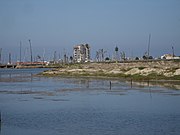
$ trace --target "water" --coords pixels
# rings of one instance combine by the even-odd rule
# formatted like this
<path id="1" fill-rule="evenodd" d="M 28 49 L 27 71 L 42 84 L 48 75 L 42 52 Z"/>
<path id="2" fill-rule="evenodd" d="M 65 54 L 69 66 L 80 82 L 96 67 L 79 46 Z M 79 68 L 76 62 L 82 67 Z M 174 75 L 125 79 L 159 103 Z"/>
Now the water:
<path id="1" fill-rule="evenodd" d="M 112 80 L 112 88 L 110 91 L 109 84 L 110 80 L 100 79 L 48 77 L 34 76 L 38 73 L 45 69 L 0 69 L 0 107 L 2 118 L 0 133 L 2 135 L 17 135 L 21 134 L 32 135 L 36 134 L 41 135 L 120 135 L 118 134 L 127 135 L 179 135 L 180 131 L 180 91 L 169 87 L 166 88 L 161 86 L 153 85 L 145 86 L 140 83 L 133 83 L 132 89 L 129 82 L 117 80 Z"/>

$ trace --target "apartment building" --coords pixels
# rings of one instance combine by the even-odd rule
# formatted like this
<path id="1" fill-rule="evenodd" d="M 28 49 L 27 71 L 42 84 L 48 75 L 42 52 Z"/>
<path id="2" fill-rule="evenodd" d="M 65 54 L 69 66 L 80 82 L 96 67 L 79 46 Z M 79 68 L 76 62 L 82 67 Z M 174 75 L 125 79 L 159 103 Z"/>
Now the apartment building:
<path id="1" fill-rule="evenodd" d="M 86 62 L 90 61 L 90 48 L 89 44 L 81 44 L 74 46 L 73 51 L 73 58 L 74 62 L 79 62 L 77 63 L 82 62 Z"/>

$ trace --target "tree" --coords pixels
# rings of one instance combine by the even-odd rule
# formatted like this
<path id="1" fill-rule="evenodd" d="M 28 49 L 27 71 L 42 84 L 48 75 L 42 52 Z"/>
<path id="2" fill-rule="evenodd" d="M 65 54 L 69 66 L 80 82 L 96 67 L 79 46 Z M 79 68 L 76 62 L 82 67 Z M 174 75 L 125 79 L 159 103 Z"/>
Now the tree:
<path id="1" fill-rule="evenodd" d="M 106 56 L 105 61 L 109 61 L 110 59 L 111 58 L 107 57 Z"/>
<path id="2" fill-rule="evenodd" d="M 41 61 L 41 57 L 42 56 L 38 55 L 37 54 L 36 61 Z"/>
<path id="3" fill-rule="evenodd" d="M 115 52 L 118 52 L 118 47 L 116 45 L 115 50 Z"/>
<path id="4" fill-rule="evenodd" d="M 135 60 L 139 60 L 139 57 L 136 57 Z"/>
<path id="5" fill-rule="evenodd" d="M 73 60 L 73 57 L 71 55 L 70 57 L 70 61 L 72 64 Z"/>
<path id="6" fill-rule="evenodd" d="M 143 59 L 146 60 L 148 59 L 148 57 L 144 55 L 143 54 Z"/>
<path id="7" fill-rule="evenodd" d="M 149 56 L 149 59 L 153 59 L 153 57 L 151 56 Z"/>

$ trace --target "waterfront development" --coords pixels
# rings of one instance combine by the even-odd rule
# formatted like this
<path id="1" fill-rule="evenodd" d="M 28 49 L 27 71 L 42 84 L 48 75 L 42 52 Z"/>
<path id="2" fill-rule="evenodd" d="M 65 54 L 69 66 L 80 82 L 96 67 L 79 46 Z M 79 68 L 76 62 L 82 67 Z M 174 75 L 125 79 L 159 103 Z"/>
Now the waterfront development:
<path id="1" fill-rule="evenodd" d="M 168 83 L 164 82 L 165 85 L 145 81 L 141 82 L 134 82 L 120 79 L 108 78 L 74 77 L 51 76 L 51 77 L 37 75 L 37 74 L 50 69 L 0 69 L 0 99 L 1 121 L 0 135 L 17 135 L 22 134 L 31 135 L 35 134 L 44 135 L 56 135 L 60 134 L 65 135 L 75 135 L 84 134 L 89 135 L 93 134 L 102 135 L 108 134 L 115 135 L 119 134 L 128 135 L 146 134 L 149 135 L 178 135 L 180 131 L 180 107 L 178 103 L 180 102 L 180 92 L 178 88 L 179 83 Z"/>
<path id="2" fill-rule="evenodd" d="M 180 135 L 180 32 L 180 0 L 117 0 L 6 0 L 0 0 L 0 135 Z"/>

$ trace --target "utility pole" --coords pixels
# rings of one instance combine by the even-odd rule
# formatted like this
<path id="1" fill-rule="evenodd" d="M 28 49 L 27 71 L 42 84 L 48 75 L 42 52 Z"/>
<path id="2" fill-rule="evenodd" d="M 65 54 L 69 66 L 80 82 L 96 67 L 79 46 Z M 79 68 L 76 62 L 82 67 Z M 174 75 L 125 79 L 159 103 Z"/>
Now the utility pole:
<path id="1" fill-rule="evenodd" d="M 147 53 L 148 56 L 148 60 L 149 58 L 150 48 L 150 44 L 151 34 L 149 34 L 149 38 L 148 45 L 148 55 Z"/>
<path id="2" fill-rule="evenodd" d="M 21 62 L 21 50 L 22 44 L 20 40 L 20 42 L 20 64 Z"/>
<path id="3" fill-rule="evenodd" d="M 54 51 L 54 61 L 53 59 L 55 65 L 56 61 L 56 51 Z"/>
<path id="4" fill-rule="evenodd" d="M 2 57 L 2 48 L 0 48 L 0 64 L 2 61 L 1 62 Z"/>
<path id="5" fill-rule="evenodd" d="M 11 53 L 9 53 L 9 64 L 11 64 Z"/>
<path id="6" fill-rule="evenodd" d="M 32 53 L 31 40 L 29 38 L 30 47 L 31 59 L 31 64 L 33 60 Z"/>
<path id="7" fill-rule="evenodd" d="M 174 47 L 172 45 L 172 49 L 173 57 L 175 56 L 174 51 Z"/>
<path id="8" fill-rule="evenodd" d="M 68 63 L 67 62 L 67 58 L 66 51 L 64 48 L 64 64 Z"/>
<path id="9" fill-rule="evenodd" d="M 43 54 L 43 63 L 44 65 L 44 61 L 45 53 L 45 49 L 44 47 Z"/>
<path id="10" fill-rule="evenodd" d="M 104 51 L 105 50 L 101 49 L 102 61 L 104 61 Z"/>

